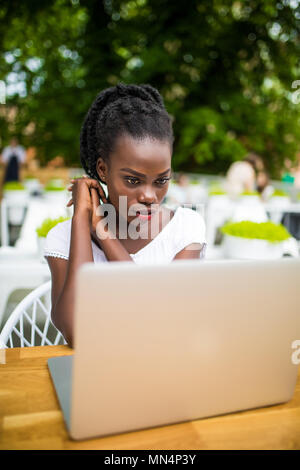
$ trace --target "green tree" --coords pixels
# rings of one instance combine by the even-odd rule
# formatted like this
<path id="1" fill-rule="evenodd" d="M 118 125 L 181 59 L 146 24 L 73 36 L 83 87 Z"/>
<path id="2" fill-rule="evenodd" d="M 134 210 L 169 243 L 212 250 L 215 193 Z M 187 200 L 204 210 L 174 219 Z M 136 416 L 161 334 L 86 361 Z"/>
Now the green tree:
<path id="1" fill-rule="evenodd" d="M 20 135 L 24 144 L 36 146 L 43 163 L 58 154 L 63 155 L 67 164 L 79 163 L 79 133 L 84 115 L 98 92 L 121 81 L 128 83 L 151 83 L 161 91 L 168 110 L 174 118 L 175 141 L 173 165 L 174 169 L 201 172 L 224 172 L 232 161 L 242 158 L 248 151 L 256 151 L 262 155 L 272 175 L 277 176 L 285 159 L 295 159 L 299 149 L 300 134 L 297 90 L 291 86 L 299 79 L 299 47 L 300 11 L 299 2 L 295 0 L 246 0 L 242 1 L 214 0 L 190 0 L 184 8 L 182 3 L 169 0 L 57 0 L 45 3 L 29 0 L 20 4 L 14 0 L 2 0 L 0 8 L 1 78 L 8 84 L 15 77 L 25 85 L 25 92 L 8 97 L 5 112 L 0 110 L 1 137 L 4 142 L 11 133 Z M 7 112 L 15 106 L 18 111 L 14 129 L 7 119 Z"/>

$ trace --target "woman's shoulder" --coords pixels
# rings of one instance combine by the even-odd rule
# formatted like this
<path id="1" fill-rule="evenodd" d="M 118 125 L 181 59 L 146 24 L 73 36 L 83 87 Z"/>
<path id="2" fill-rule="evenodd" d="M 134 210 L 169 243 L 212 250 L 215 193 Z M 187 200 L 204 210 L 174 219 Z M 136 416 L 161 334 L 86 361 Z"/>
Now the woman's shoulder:
<path id="1" fill-rule="evenodd" d="M 68 260 L 69 254 L 69 250 L 71 231 L 71 218 L 55 225 L 48 233 L 45 240 L 44 249 L 44 256 L 50 256 L 63 258 Z"/>
<path id="2" fill-rule="evenodd" d="M 181 206 L 177 208 L 174 217 L 174 221 L 173 232 L 175 233 L 175 237 L 178 242 L 180 246 L 184 247 L 191 243 L 206 243 L 205 238 L 205 221 L 203 216 L 200 210 L 196 210 L 188 207 L 181 207 Z"/>
<path id="3" fill-rule="evenodd" d="M 201 210 L 199 209 L 196 210 L 189 207 L 185 207 L 179 206 L 176 211 L 177 219 L 181 222 L 179 223 L 186 222 L 197 223 L 203 223 L 204 225 L 204 218 Z"/>
<path id="4" fill-rule="evenodd" d="M 176 230 L 181 227 L 182 228 L 189 226 L 201 225 L 203 226 L 205 225 L 204 218 L 200 210 L 195 210 L 189 207 L 178 206 L 175 210 L 173 210 L 167 207 L 164 207 L 163 218 L 166 222 L 162 225 L 162 229 L 171 222 L 170 227 L 176 227 Z"/>
<path id="5" fill-rule="evenodd" d="M 48 233 L 46 238 L 63 237 L 70 235 L 71 229 L 71 219 L 69 219 L 64 221 L 63 221 L 56 224 Z"/>

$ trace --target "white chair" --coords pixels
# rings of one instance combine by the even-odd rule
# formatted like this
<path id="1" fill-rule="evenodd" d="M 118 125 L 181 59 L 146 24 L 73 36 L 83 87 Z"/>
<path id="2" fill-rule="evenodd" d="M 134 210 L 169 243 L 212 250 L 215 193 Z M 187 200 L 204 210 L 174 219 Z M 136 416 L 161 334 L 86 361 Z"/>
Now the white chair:
<path id="1" fill-rule="evenodd" d="M 208 246 L 211 247 L 215 245 L 216 240 L 216 236 L 219 228 L 224 225 L 227 220 L 231 218 L 233 210 L 233 203 L 231 199 L 225 194 L 223 195 L 213 195 L 208 197 L 205 213 L 206 229 L 206 238 Z"/>
<path id="2" fill-rule="evenodd" d="M 29 258 L 26 259 L 24 254 L 20 254 L 20 250 L 12 247 L 15 250 L 15 257 L 9 251 L 5 254 L 1 250 L 5 248 L 1 246 L 0 251 L 0 332 L 3 325 L 3 321 L 8 304 L 9 297 L 15 290 L 22 289 L 29 289 L 33 290 L 42 284 L 51 279 L 51 275 L 49 267 L 47 263 L 41 263 L 39 259 Z"/>
<path id="3" fill-rule="evenodd" d="M 0 348 L 50 345 L 67 344 L 62 335 L 55 327 L 51 321 L 51 281 L 47 281 L 28 294 L 12 312 L 6 322 L 0 334 Z"/>

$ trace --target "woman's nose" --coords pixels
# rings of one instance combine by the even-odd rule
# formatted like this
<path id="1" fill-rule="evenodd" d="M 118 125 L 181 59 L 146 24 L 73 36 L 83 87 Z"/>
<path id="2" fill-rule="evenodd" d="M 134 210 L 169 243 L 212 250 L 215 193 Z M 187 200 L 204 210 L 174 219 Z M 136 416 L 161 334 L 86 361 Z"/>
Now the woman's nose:
<path id="1" fill-rule="evenodd" d="M 142 190 L 138 197 L 138 201 L 139 203 L 148 205 L 149 204 L 155 204 L 157 199 L 156 197 L 155 190 L 152 188 L 144 188 L 146 189 Z"/>

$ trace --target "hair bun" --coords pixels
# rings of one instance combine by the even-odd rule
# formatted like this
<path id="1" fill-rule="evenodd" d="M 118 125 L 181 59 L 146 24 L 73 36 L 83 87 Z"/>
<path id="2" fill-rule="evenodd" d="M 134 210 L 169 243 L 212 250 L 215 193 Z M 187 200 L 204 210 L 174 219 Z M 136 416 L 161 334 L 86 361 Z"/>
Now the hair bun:
<path id="1" fill-rule="evenodd" d="M 151 97 L 154 102 L 160 106 L 164 108 L 164 102 L 162 97 L 160 93 L 155 88 L 148 84 L 143 84 L 141 85 L 140 85 Z"/>
<path id="2" fill-rule="evenodd" d="M 116 86 L 116 90 L 118 95 L 121 97 L 125 96 L 129 93 L 127 93 L 127 89 L 126 85 L 125 85 L 122 83 L 118 83 Z"/>
<path id="3" fill-rule="evenodd" d="M 131 84 L 127 85 L 121 82 L 119 82 L 115 87 L 115 95 L 113 92 L 112 95 L 111 100 L 109 100 L 107 104 L 111 101 L 121 98 L 127 97 L 129 98 L 138 98 L 145 102 L 151 102 L 157 105 L 162 108 L 165 108 L 163 99 L 159 92 L 155 88 L 148 84 L 139 84 L 141 85 Z M 113 88 L 110 89 L 113 90 Z"/>

